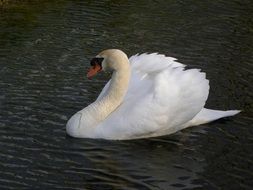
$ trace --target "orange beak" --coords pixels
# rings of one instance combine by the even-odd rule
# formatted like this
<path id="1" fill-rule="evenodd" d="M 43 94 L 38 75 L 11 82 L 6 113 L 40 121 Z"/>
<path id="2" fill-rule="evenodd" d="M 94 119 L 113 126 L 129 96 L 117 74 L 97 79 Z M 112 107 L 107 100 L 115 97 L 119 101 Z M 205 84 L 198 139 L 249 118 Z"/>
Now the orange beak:
<path id="1" fill-rule="evenodd" d="M 101 66 L 98 64 L 96 64 L 90 68 L 87 74 L 87 78 L 90 79 L 94 76 L 100 71 L 102 70 Z"/>

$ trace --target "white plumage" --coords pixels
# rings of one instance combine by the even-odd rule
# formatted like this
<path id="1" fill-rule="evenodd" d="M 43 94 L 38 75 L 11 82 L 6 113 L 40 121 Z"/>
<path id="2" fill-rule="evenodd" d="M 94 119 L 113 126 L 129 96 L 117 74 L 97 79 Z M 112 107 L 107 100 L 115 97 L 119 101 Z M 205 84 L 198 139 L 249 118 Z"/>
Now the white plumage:
<path id="1" fill-rule="evenodd" d="M 165 56 L 157 53 L 151 54 L 144 54 L 132 56 L 129 61 L 129 69 L 131 73 L 129 83 L 124 93 L 120 80 L 112 79 L 120 87 L 114 88 L 111 80 L 106 84 L 98 98 L 94 103 L 80 111 L 71 118 L 67 125 L 67 133 L 72 136 L 76 137 L 91 138 L 118 139 L 130 139 L 143 138 L 166 135 L 173 133 L 187 127 L 203 124 L 220 118 L 234 115 L 238 113 L 238 110 L 226 111 L 220 111 L 205 109 L 204 106 L 208 96 L 209 90 L 209 82 L 204 73 L 197 69 L 193 69 L 185 70 L 183 64 L 177 62 L 175 58 Z M 129 60 L 121 59 L 125 54 L 119 50 L 107 50 L 98 55 L 98 57 L 104 57 L 103 65 L 110 65 L 109 60 L 115 64 L 120 64 Z M 108 102 L 112 102 L 122 89 L 122 99 L 115 103 L 115 108 L 110 108 Z M 115 73 L 122 68 L 118 67 L 114 71 Z M 122 81 L 126 80 L 127 77 L 122 76 Z M 113 95 L 107 95 L 114 90 Z M 98 114 L 96 117 L 96 113 L 102 113 L 106 115 Z M 117 74 L 112 76 L 117 79 Z M 124 72 L 117 72 L 122 74 L 124 76 Z"/>

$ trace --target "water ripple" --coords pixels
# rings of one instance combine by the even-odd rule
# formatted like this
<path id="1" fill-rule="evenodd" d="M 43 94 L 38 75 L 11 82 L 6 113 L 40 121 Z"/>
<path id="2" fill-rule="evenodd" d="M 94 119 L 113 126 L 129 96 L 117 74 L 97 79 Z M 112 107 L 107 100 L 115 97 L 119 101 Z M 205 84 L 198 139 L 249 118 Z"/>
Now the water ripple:
<path id="1" fill-rule="evenodd" d="M 0 189 L 160 189 L 252 189 L 253 165 L 252 149 L 253 145 L 252 114 L 252 55 L 253 47 L 250 39 L 252 26 L 252 2 L 248 1 L 240 2 L 236 0 L 207 2 L 187 1 L 177 1 L 173 2 L 163 1 L 70 1 L 21 2 L 4 7 L 0 13 L 0 76 Z M 185 130 L 170 136 L 134 141 L 111 141 L 84 139 L 74 139 L 66 136 L 65 125 L 70 116 L 95 100 L 101 89 L 110 76 L 103 74 L 90 81 L 85 78 L 90 59 L 100 50 L 113 47 L 123 49 L 129 55 L 145 52 L 158 52 L 175 57 L 190 67 L 197 67 L 206 72 L 211 85 L 211 89 L 207 106 L 216 109 L 243 109 L 242 113 L 236 117 L 225 119 L 206 125 Z"/>

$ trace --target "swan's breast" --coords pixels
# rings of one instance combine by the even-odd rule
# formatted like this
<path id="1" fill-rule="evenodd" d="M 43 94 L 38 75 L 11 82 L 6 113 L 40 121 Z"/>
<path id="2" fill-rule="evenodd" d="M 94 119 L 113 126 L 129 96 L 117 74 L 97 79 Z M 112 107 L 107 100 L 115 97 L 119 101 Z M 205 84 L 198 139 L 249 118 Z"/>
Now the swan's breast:
<path id="1" fill-rule="evenodd" d="M 81 113 L 77 113 L 73 115 L 68 121 L 66 126 L 66 130 L 67 134 L 73 137 L 77 137 L 81 134 L 79 134 L 80 123 L 82 115 Z"/>

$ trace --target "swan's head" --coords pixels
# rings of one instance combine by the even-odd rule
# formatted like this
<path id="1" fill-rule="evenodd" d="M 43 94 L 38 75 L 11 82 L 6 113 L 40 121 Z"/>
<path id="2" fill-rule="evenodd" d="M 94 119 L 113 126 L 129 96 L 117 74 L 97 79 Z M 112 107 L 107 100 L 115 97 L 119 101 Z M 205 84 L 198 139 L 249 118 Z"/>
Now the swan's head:
<path id="1" fill-rule="evenodd" d="M 125 64 L 128 64 L 128 58 L 126 54 L 122 51 L 117 49 L 109 49 L 101 52 L 94 58 L 92 59 L 90 63 L 91 67 L 87 74 L 87 77 L 90 78 L 97 74 L 97 73 L 101 71 L 114 70 L 118 70 L 122 68 Z"/>

